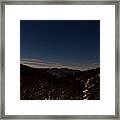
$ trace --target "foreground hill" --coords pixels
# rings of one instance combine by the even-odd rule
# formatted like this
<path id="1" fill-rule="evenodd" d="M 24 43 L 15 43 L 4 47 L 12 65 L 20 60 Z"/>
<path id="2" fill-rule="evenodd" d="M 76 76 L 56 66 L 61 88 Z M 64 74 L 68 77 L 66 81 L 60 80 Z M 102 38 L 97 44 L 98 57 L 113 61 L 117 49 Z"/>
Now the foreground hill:
<path id="1" fill-rule="evenodd" d="M 100 75 L 99 77 L 100 72 L 100 68 L 92 69 L 93 70 L 83 71 L 75 70 L 64 68 L 34 68 L 26 66 L 21 64 L 20 67 L 20 99 L 23 100 L 46 100 L 44 99 L 51 100 L 82 100 L 86 99 L 93 100 L 99 100 L 100 98 Z"/>

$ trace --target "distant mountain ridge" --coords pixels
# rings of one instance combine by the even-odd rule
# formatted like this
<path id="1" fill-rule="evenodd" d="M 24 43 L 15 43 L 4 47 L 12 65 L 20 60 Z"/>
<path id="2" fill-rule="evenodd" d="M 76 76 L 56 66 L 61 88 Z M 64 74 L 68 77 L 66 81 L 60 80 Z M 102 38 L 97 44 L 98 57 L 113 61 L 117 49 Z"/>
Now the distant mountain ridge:
<path id="1" fill-rule="evenodd" d="M 58 78 L 62 77 L 73 76 L 81 74 L 80 73 L 80 71 L 78 70 L 74 70 L 66 68 L 58 68 L 60 69 L 56 68 L 53 68 L 45 70 L 52 75 Z"/>
<path id="2" fill-rule="evenodd" d="M 74 70 L 66 68 L 34 68 L 26 66 L 21 64 L 20 67 L 20 96 L 21 100 L 46 100 L 44 99 L 53 100 L 82 100 L 86 99 L 95 100 L 99 100 L 100 98 L 100 68 L 98 68 L 86 71 Z"/>

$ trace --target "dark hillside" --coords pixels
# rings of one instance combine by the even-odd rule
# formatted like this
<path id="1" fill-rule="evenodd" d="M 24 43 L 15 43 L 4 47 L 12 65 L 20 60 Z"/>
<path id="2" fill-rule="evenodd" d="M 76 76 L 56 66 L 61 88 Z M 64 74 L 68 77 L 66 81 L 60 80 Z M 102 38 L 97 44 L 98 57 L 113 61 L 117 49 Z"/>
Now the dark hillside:
<path id="1" fill-rule="evenodd" d="M 99 68 L 82 72 L 78 70 L 74 70 L 65 68 L 44 68 L 38 69 L 40 68 L 34 68 L 26 66 L 21 64 L 20 67 L 20 99 L 23 100 L 46 100 L 44 99 L 51 100 L 81 100 L 85 99 L 98 100 L 100 99 L 100 78 L 99 76 L 100 70 Z"/>

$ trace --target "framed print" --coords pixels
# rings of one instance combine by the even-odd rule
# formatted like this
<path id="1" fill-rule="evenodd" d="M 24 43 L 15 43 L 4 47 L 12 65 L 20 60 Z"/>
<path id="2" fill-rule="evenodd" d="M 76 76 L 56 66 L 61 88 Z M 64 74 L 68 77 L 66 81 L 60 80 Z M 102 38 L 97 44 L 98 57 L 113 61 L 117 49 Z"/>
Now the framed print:
<path id="1" fill-rule="evenodd" d="M 97 1 L 59 1 L 1 1 L 1 65 L 0 67 L 1 71 L 1 77 L 0 106 L 1 110 L 0 114 L 2 119 L 115 119 L 115 120 L 119 119 L 119 77 L 119 10 L 120 6 L 119 1 L 112 0 L 108 1 L 107 0 Z"/>

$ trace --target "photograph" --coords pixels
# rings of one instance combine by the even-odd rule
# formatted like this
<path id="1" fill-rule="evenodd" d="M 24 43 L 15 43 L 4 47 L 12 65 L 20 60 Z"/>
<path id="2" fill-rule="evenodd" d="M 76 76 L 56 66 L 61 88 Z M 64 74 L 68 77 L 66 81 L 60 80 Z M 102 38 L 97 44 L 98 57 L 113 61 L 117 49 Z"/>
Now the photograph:
<path id="1" fill-rule="evenodd" d="M 20 100 L 100 100 L 100 20 L 20 20 Z"/>
<path id="2" fill-rule="evenodd" d="M 120 5 L 118 1 L 110 0 L 95 1 L 81 0 L 76 1 L 72 0 L 54 1 L 49 0 L 43 1 L 13 1 L 11 0 L 7 1 L 2 0 L 1 13 L 1 50 L 1 81 L 1 94 L 0 99 L 1 113 L 1 118 L 6 119 L 58 119 L 101 119 L 108 120 L 119 119 L 120 108 L 119 101 L 119 85 L 120 81 L 119 76 L 119 37 L 119 15 Z"/>

